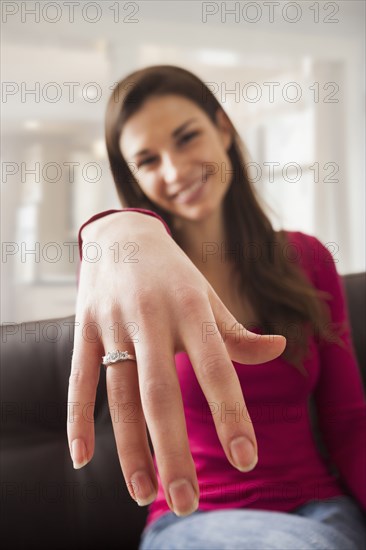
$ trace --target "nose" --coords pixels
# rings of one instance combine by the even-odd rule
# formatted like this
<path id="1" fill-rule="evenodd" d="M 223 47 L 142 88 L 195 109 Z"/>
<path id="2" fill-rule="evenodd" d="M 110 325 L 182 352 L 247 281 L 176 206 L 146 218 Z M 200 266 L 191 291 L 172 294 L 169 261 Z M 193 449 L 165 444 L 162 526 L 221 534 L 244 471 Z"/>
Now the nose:
<path id="1" fill-rule="evenodd" d="M 162 175 L 165 181 L 169 186 L 173 185 L 177 182 L 181 183 L 185 181 L 188 176 L 189 168 L 186 162 L 182 158 L 178 159 L 174 154 L 168 154 L 163 157 L 162 166 Z"/>

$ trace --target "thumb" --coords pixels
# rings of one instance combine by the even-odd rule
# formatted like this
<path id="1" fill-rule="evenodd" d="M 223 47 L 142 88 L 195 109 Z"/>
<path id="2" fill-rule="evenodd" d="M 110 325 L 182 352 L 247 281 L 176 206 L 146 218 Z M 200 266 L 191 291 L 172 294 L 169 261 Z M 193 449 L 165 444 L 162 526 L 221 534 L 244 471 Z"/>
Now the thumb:
<path id="1" fill-rule="evenodd" d="M 274 359 L 283 353 L 286 346 L 286 337 L 279 335 L 262 335 L 252 332 L 239 323 L 226 307 L 216 293 L 212 290 L 210 297 L 210 301 L 212 309 L 217 325 L 227 349 L 231 360 L 239 363 L 254 364 L 264 363 Z"/>

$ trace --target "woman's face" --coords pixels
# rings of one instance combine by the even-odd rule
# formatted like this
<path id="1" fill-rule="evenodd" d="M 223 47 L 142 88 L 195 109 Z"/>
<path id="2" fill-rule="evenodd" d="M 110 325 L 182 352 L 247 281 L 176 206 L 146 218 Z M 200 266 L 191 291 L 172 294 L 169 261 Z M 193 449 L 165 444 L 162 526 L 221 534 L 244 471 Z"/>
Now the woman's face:
<path id="1" fill-rule="evenodd" d="M 193 102 L 177 94 L 149 98 L 135 114 L 124 125 L 120 139 L 120 148 L 126 162 L 130 163 L 131 169 L 142 190 L 151 201 L 169 213 L 185 219 L 198 220 L 203 219 L 219 207 L 230 185 L 232 176 L 231 171 L 232 167 L 227 152 L 231 144 L 231 133 L 229 124 L 222 110 L 218 110 L 217 116 L 218 126 L 214 125 L 208 115 Z"/>

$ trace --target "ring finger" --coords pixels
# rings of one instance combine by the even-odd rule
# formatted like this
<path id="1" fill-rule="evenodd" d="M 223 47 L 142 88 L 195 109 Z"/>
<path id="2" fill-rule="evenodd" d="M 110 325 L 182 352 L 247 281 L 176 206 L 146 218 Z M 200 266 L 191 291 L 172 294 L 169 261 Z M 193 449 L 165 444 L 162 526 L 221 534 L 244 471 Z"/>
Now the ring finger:
<path id="1" fill-rule="evenodd" d="M 125 481 L 131 496 L 141 507 L 150 504 L 156 497 L 158 488 L 155 471 L 147 436 L 146 425 L 141 403 L 137 370 L 137 364 L 135 360 L 129 359 L 113 363 L 106 367 L 106 382 L 109 406 L 118 455 Z M 126 351 L 131 355 L 136 356 L 132 343 L 126 343 L 124 337 L 117 346 L 115 341 L 106 340 L 104 352 L 117 350 Z"/>

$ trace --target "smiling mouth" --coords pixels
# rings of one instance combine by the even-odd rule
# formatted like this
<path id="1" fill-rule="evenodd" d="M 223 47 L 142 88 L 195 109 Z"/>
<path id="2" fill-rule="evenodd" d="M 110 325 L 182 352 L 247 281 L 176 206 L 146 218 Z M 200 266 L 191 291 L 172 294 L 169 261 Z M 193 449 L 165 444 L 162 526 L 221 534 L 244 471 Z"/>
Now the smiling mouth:
<path id="1" fill-rule="evenodd" d="M 188 187 L 187 187 L 183 190 L 175 194 L 171 197 L 171 200 L 178 202 L 184 202 L 192 195 L 193 195 L 201 188 L 206 184 L 208 178 L 207 177 L 194 183 Z"/>

